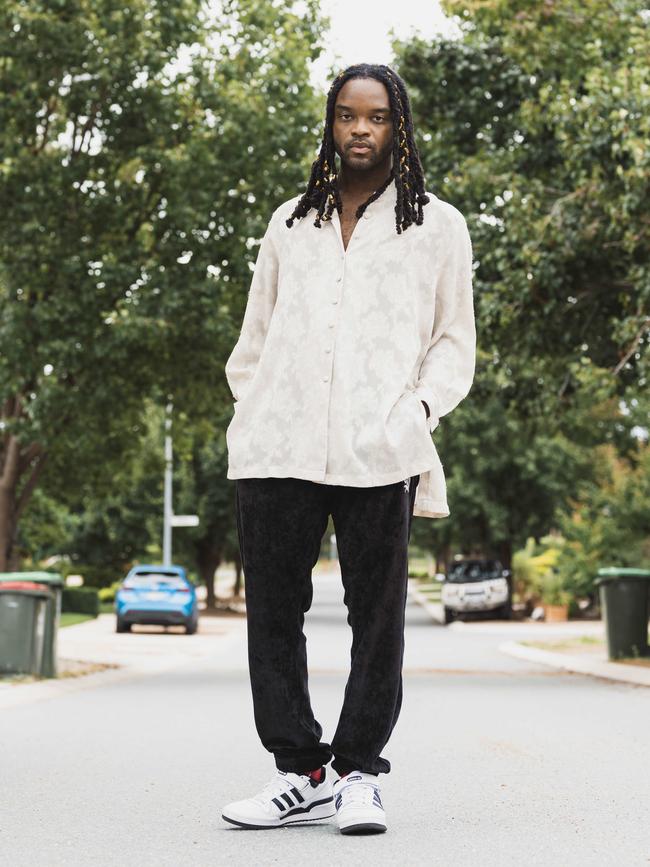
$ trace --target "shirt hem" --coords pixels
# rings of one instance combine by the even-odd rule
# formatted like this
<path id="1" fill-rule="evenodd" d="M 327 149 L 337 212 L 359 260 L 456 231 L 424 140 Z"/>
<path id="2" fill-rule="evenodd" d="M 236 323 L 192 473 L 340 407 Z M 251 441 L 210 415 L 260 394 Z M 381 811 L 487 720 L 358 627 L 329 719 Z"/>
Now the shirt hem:
<path id="1" fill-rule="evenodd" d="M 417 500 L 413 510 L 413 517 L 417 516 L 434 518 L 442 518 L 447 517 L 451 514 L 449 508 L 446 502 L 425 498 L 418 501 Z"/>
<path id="2" fill-rule="evenodd" d="M 422 474 L 430 470 L 430 466 L 410 470 L 399 469 L 388 473 L 370 476 L 366 474 L 359 476 L 352 476 L 348 474 L 333 474 L 320 471 L 291 467 L 270 466 L 237 468 L 228 467 L 227 478 L 232 480 L 242 478 L 292 477 L 326 484 L 363 487 L 370 487 L 402 481 L 413 476 Z"/>

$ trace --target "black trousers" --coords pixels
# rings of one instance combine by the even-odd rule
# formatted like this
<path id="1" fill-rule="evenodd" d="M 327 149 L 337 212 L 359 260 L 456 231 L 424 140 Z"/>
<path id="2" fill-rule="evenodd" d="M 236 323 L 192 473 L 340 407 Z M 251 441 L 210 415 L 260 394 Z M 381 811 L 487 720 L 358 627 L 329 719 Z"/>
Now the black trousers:
<path id="1" fill-rule="evenodd" d="M 366 488 L 320 484 L 295 478 L 249 478 L 236 480 L 236 517 L 246 592 L 249 670 L 256 728 L 264 747 L 274 755 L 277 769 L 303 773 L 330 762 L 339 774 L 354 768 L 371 774 L 390 773 L 390 762 L 380 756 L 398 719 L 402 701 L 402 673 L 409 542 L 416 488 L 420 475 L 396 483 Z M 347 610 L 347 620 L 352 629 L 351 665 L 338 724 L 331 744 L 321 740 L 322 728 L 313 715 L 309 694 L 304 615 L 311 606 L 313 594 L 312 575 L 330 513 L 333 518 Z"/>

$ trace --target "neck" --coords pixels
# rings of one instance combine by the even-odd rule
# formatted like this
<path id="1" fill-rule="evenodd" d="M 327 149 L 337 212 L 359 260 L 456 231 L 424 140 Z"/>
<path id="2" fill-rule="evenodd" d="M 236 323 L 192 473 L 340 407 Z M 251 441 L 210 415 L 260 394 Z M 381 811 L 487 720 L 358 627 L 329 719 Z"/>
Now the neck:
<path id="1" fill-rule="evenodd" d="M 382 186 L 387 180 L 391 171 L 391 162 L 379 164 L 373 168 L 366 171 L 361 171 L 351 168 L 341 161 L 340 169 L 338 173 L 337 182 L 339 193 L 344 197 L 357 198 L 366 198 Z"/>

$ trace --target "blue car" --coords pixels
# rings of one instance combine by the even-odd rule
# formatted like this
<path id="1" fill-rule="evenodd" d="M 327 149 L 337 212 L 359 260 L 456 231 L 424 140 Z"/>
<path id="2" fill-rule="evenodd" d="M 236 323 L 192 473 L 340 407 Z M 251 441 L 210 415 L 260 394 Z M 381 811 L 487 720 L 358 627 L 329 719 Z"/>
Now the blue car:
<path id="1" fill-rule="evenodd" d="M 195 589 L 187 577 L 185 570 L 179 566 L 137 565 L 130 570 L 116 594 L 115 601 L 117 620 L 116 632 L 130 632 L 132 624 L 163 625 L 184 625 L 188 634 L 194 634 L 198 627 L 198 604 Z"/>

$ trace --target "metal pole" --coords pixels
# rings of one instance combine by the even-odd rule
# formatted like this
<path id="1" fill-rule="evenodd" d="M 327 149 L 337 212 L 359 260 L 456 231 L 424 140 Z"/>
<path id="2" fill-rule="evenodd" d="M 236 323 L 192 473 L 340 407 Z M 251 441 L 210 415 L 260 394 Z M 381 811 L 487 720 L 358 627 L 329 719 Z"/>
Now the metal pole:
<path id="1" fill-rule="evenodd" d="M 170 566 L 172 562 L 172 517 L 173 513 L 172 502 L 172 481 L 173 451 L 171 430 L 173 405 L 171 401 L 166 405 L 165 430 L 164 457 L 165 461 L 164 480 L 164 515 L 163 538 L 163 566 Z"/>

